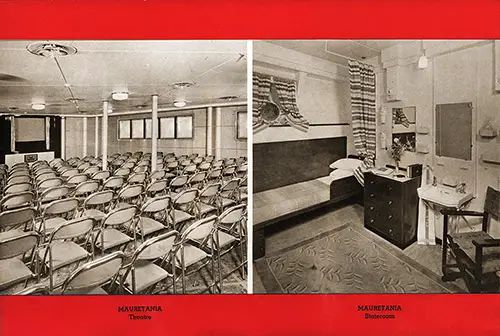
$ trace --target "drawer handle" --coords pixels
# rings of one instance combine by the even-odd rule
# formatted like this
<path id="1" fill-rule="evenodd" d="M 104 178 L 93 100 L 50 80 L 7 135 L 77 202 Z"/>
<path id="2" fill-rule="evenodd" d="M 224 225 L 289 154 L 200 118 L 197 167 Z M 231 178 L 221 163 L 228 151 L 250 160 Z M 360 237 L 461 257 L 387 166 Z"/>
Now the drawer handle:
<path id="1" fill-rule="evenodd" d="M 391 200 L 387 202 L 389 203 L 387 204 L 392 205 L 393 203 L 393 201 Z"/>
<path id="2" fill-rule="evenodd" d="M 370 210 L 372 210 L 373 212 L 374 208 L 373 206 L 372 206 L 370 206 Z"/>
<path id="3" fill-rule="evenodd" d="M 389 233 L 392 234 L 393 232 L 393 230 L 391 229 L 389 229 Z"/>
<path id="4" fill-rule="evenodd" d="M 389 215 L 388 218 L 388 219 L 392 219 L 393 217 L 393 215 Z"/>
<path id="5" fill-rule="evenodd" d="M 392 191 L 392 187 L 388 187 L 388 190 L 391 191 Z"/>
<path id="6" fill-rule="evenodd" d="M 374 183 L 374 181 L 370 181 L 370 184 L 373 185 Z"/>
<path id="7" fill-rule="evenodd" d="M 374 223 L 375 220 L 374 219 L 370 219 L 370 223 Z"/>
<path id="8" fill-rule="evenodd" d="M 371 195 L 370 193 L 370 198 L 373 198 L 374 196 L 373 192 Z"/>

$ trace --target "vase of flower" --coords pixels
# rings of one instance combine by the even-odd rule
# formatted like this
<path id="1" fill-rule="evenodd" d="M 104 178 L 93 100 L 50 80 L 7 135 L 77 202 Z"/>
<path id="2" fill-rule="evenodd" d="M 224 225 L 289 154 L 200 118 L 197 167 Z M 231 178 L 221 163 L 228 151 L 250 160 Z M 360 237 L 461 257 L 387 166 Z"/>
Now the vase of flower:
<path id="1" fill-rule="evenodd" d="M 392 145 L 390 149 L 390 154 L 392 158 L 395 162 L 395 175 L 399 175 L 399 166 L 401 159 L 404 154 L 406 150 L 406 146 L 398 139 L 400 138 L 395 138 Z"/>

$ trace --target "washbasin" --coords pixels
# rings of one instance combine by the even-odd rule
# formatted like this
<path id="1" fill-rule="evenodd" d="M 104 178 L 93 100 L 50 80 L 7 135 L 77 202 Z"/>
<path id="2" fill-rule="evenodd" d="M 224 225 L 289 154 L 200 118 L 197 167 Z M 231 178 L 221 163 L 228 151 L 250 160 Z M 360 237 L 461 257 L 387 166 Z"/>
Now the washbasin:
<path id="1" fill-rule="evenodd" d="M 465 203 L 473 198 L 473 193 L 460 193 L 455 190 L 455 188 L 449 187 L 442 185 L 427 185 L 421 187 L 417 189 L 418 195 L 420 198 L 426 201 L 441 205 L 441 206 L 453 208 L 459 208 Z"/>

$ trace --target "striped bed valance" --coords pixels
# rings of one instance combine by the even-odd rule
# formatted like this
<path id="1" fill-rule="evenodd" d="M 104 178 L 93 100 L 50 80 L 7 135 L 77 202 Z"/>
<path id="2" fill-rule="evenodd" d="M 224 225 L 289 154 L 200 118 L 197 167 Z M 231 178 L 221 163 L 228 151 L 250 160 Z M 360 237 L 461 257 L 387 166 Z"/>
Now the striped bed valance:
<path id="1" fill-rule="evenodd" d="M 309 123 L 299 112 L 296 102 L 296 81 L 254 72 L 252 80 L 253 102 L 253 131 L 256 133 L 274 124 L 287 124 L 299 130 L 306 132 L 309 127 Z M 270 102 L 276 104 L 280 112 L 278 118 L 272 121 L 266 120 L 262 116 L 262 110 L 265 105 Z"/>

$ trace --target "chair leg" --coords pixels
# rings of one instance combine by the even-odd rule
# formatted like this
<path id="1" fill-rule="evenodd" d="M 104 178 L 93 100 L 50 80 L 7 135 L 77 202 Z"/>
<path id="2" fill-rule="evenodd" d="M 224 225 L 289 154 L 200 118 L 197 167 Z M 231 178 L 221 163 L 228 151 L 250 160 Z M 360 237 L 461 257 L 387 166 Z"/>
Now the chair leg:
<path id="1" fill-rule="evenodd" d="M 223 285 L 222 270 L 222 266 L 221 257 L 219 249 L 217 251 L 218 269 L 219 288 L 219 293 L 222 293 L 223 291 Z"/>
<path id="2" fill-rule="evenodd" d="M 185 294 L 186 290 L 185 274 L 185 270 L 183 266 L 182 269 L 182 294 Z"/>
<path id="3" fill-rule="evenodd" d="M 240 241 L 240 245 L 241 261 L 241 271 L 242 277 L 245 281 L 246 277 L 246 272 L 245 267 L 246 263 L 245 258 L 245 252 L 246 252 L 243 245 L 243 241 Z"/>

